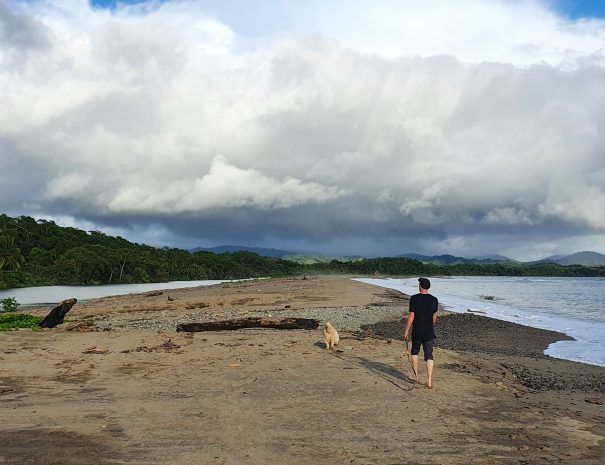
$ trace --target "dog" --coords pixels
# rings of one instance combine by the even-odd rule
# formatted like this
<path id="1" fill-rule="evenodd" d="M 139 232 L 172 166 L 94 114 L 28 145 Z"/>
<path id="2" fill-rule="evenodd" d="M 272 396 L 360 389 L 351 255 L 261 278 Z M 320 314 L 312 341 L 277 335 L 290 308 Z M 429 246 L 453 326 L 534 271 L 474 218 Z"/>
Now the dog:
<path id="1" fill-rule="evenodd" d="M 326 345 L 327 350 L 331 350 L 334 351 L 334 346 L 339 343 L 339 335 L 337 331 L 331 323 L 327 322 L 324 328 L 324 334 Z"/>

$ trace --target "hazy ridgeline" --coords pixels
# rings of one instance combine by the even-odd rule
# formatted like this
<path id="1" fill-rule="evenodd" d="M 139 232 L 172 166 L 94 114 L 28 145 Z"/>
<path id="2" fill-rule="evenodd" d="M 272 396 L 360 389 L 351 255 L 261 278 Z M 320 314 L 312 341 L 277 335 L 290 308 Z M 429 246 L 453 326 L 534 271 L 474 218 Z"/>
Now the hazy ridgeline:
<path id="1" fill-rule="evenodd" d="M 178 280 L 225 279 L 314 274 L 344 273 L 366 275 L 428 275 L 527 276 L 605 276 L 605 267 L 590 267 L 577 265 L 563 266 L 551 263 L 523 264 L 508 262 L 485 264 L 462 264 L 448 265 L 426 264 L 407 258 L 376 258 L 353 261 L 332 260 L 324 263 L 306 264 L 244 252 L 217 254 L 206 252 L 191 253 L 185 250 L 170 248 L 158 248 L 130 242 L 123 238 L 108 236 L 98 231 L 85 231 L 69 227 L 60 227 L 51 221 L 39 220 L 24 216 L 16 218 L 0 215 L 0 288 L 7 288 L 44 285 L 78 285 L 155 282 Z"/>

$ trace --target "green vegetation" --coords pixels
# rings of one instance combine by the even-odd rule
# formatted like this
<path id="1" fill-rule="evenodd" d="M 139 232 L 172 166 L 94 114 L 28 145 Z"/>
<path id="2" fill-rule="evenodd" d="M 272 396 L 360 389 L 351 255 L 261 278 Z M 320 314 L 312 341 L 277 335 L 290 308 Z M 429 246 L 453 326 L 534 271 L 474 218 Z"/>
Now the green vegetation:
<path id="1" fill-rule="evenodd" d="M 6 313 L 7 312 L 13 312 L 17 310 L 19 306 L 19 304 L 16 300 L 16 299 L 11 297 L 11 298 L 0 299 L 0 305 Z"/>
<path id="2" fill-rule="evenodd" d="M 349 257 L 345 259 L 302 263 L 269 257 L 262 257 L 252 252 L 241 252 L 217 254 L 203 251 L 194 253 L 174 248 L 158 248 L 130 242 L 120 237 L 112 237 L 98 231 L 85 231 L 69 227 L 60 227 L 51 221 L 39 220 L 24 216 L 16 218 L 0 215 L 0 289 L 44 285 L 84 285 L 153 282 L 163 282 L 175 280 L 228 279 L 342 273 L 359 275 L 430 276 L 605 276 L 605 266 L 564 266 L 553 263 L 525 264 L 514 262 L 482 263 L 461 263 L 448 265 L 428 264 L 409 258 L 387 258 L 359 259 Z"/>
<path id="3" fill-rule="evenodd" d="M 293 275 L 299 271 L 301 265 L 288 261 L 260 256 L 247 252 L 216 254 L 205 252 L 190 253 L 184 250 L 167 248 L 158 248 L 130 242 L 120 237 L 112 237 L 98 231 L 85 231 L 69 227 L 60 227 L 51 221 L 39 220 L 24 216 L 17 218 L 0 215 L 0 289 L 44 285 L 84 285 L 126 283 L 161 282 L 176 280 L 222 279 Z"/>
<path id="4" fill-rule="evenodd" d="M 37 329 L 39 322 L 41 322 L 43 318 L 27 314 L 17 313 L 0 313 L 0 331 L 5 331 L 16 330 L 22 328 L 28 328 Z"/>
<path id="5" fill-rule="evenodd" d="M 495 297 L 490 295 L 480 295 L 479 297 L 484 300 L 488 300 L 491 301 L 495 300 Z"/>

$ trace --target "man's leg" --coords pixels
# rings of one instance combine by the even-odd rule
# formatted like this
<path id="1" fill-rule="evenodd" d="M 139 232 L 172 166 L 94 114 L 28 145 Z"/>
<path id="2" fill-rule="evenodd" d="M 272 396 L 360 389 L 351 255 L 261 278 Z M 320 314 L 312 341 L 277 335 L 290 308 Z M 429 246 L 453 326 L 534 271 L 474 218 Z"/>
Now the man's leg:
<path id="1" fill-rule="evenodd" d="M 426 385 L 430 388 L 432 388 L 432 384 L 433 364 L 433 360 L 427 360 L 426 364 L 427 368 L 427 378 Z"/>
<path id="2" fill-rule="evenodd" d="M 414 381 L 418 381 L 418 373 L 419 363 L 418 356 L 420 349 L 421 343 L 421 339 L 412 339 L 412 344 L 411 357 L 412 365 L 414 373 L 413 372 L 412 378 Z"/>
<path id="3" fill-rule="evenodd" d="M 411 357 L 413 369 L 414 373 L 413 372 L 412 378 L 414 381 L 418 381 L 418 376 L 419 360 L 418 355 L 412 355 Z"/>
<path id="4" fill-rule="evenodd" d="M 423 341 L 423 350 L 426 363 L 427 373 L 427 378 L 426 383 L 427 387 L 432 388 L 432 378 L 434 365 L 433 362 L 433 352 L 434 340 L 430 340 L 426 341 Z"/>

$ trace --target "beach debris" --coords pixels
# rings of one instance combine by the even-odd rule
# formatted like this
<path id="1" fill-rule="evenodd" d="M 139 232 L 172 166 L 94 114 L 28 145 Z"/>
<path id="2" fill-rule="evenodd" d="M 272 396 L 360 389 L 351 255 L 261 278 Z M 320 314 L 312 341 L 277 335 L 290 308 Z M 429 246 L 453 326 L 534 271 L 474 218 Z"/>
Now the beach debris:
<path id="1" fill-rule="evenodd" d="M 145 294 L 145 297 L 152 297 L 164 295 L 162 294 L 165 292 L 161 291 L 155 291 Z"/>
<path id="2" fill-rule="evenodd" d="M 81 353 L 86 354 L 105 354 L 110 353 L 110 350 L 106 348 L 98 348 L 97 346 L 93 346 L 85 350 Z"/>
<path id="3" fill-rule="evenodd" d="M 198 308 L 206 308 L 210 306 L 210 304 L 203 302 L 197 302 L 199 303 L 194 303 L 186 305 L 185 308 L 191 310 Z"/>
<path id="4" fill-rule="evenodd" d="M 152 353 L 153 352 L 171 352 L 181 348 L 181 346 L 175 343 L 170 339 L 169 339 L 164 342 L 156 346 L 140 346 L 135 349 L 128 349 L 121 351 L 121 353 L 140 352 Z M 176 353 L 183 353 L 180 351 Z"/>
<path id="5" fill-rule="evenodd" d="M 235 330 L 247 328 L 293 329 L 317 329 L 319 326 L 319 321 L 315 319 L 303 318 L 277 318 L 255 317 L 241 319 L 217 321 L 198 323 L 181 323 L 177 325 L 176 332 L 191 332 L 214 331 Z"/>
<path id="6" fill-rule="evenodd" d="M 94 323 L 90 322 L 78 322 L 80 323 L 75 323 L 67 325 L 64 328 L 65 331 L 92 332 L 95 331 L 95 327 Z"/>
<path id="7" fill-rule="evenodd" d="M 175 299 L 169 296 L 167 296 L 167 300 L 170 302 L 174 301 Z"/>
<path id="8" fill-rule="evenodd" d="M 231 305 L 242 305 L 246 304 L 255 300 L 257 300 L 257 297 L 247 297 L 249 298 L 244 298 L 233 300 L 231 303 Z"/>
<path id="9" fill-rule="evenodd" d="M 232 368 L 240 367 L 240 363 L 230 363 L 232 364 L 228 364 L 227 367 Z"/>
<path id="10" fill-rule="evenodd" d="M 39 327 L 48 328 L 52 328 L 58 325 L 63 323 L 65 316 L 77 302 L 78 299 L 72 298 L 63 301 L 48 314 L 38 325 Z"/>
<path id="11" fill-rule="evenodd" d="M 598 405 L 603 405 L 604 401 L 603 399 L 594 397 L 596 398 L 587 398 L 586 397 L 585 402 Z"/>

